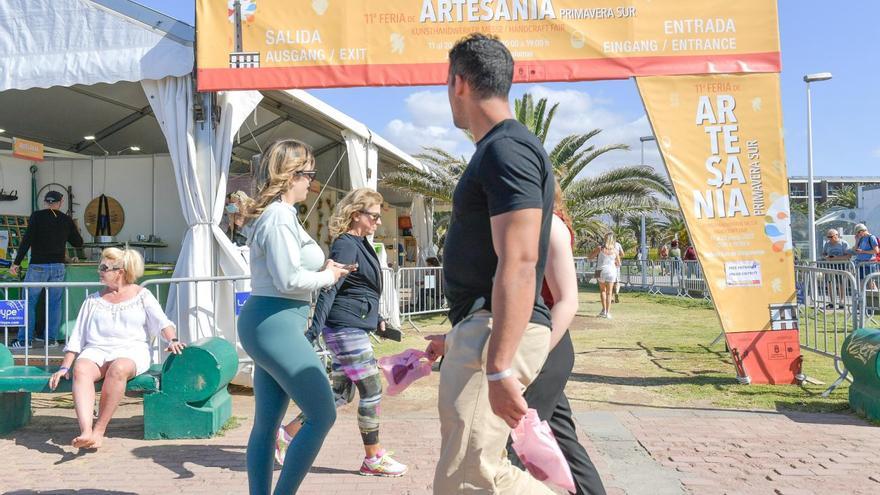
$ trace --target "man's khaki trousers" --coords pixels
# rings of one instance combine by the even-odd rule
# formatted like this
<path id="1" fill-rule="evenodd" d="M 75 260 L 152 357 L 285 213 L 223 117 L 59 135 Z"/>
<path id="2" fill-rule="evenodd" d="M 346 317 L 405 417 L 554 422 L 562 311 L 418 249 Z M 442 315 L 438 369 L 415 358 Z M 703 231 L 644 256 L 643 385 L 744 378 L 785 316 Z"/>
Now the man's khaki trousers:
<path id="1" fill-rule="evenodd" d="M 434 479 L 434 493 L 438 495 L 467 494 L 510 494 L 537 495 L 553 493 L 549 488 L 526 472 L 512 465 L 506 457 L 506 445 L 510 432 L 508 425 L 491 411 L 488 395 L 488 384 L 485 371 L 488 342 L 492 324 L 491 312 L 481 310 L 466 318 L 452 329 L 445 340 L 445 356 L 442 364 L 438 404 L 442 435 L 441 452 Z M 523 391 L 538 374 L 548 354 L 551 330 L 544 326 L 529 323 L 511 366 L 515 377 L 522 385 Z"/>

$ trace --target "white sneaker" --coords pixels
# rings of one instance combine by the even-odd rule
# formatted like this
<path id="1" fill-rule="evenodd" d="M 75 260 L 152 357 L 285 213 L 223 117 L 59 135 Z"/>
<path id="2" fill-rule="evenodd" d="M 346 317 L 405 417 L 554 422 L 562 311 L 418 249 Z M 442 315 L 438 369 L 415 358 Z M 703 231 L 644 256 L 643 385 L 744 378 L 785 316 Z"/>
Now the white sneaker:
<path id="1" fill-rule="evenodd" d="M 604 318 L 606 315 L 605 311 L 603 310 L 598 313 L 597 317 L 602 318 Z"/>
<path id="2" fill-rule="evenodd" d="M 364 476 L 399 477 L 407 472 L 408 467 L 392 458 L 390 452 L 383 452 L 374 458 L 365 458 L 360 469 L 359 473 Z"/>
<path id="3" fill-rule="evenodd" d="M 603 316 L 607 319 L 612 319 L 612 315 L 609 313 L 607 313 Z"/>

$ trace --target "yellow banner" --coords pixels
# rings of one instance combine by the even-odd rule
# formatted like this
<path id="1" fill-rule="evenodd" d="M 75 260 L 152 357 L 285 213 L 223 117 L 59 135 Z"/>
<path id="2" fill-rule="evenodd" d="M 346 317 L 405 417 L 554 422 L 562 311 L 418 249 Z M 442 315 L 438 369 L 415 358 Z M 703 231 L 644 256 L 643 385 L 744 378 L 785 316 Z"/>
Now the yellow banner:
<path id="1" fill-rule="evenodd" d="M 637 82 L 684 217 L 725 333 L 767 331 L 797 329 L 793 255 L 789 213 L 789 202 L 782 133 L 778 74 L 752 74 L 637 78 Z"/>
<path id="2" fill-rule="evenodd" d="M 448 51 L 456 40 L 474 31 L 498 36 L 509 47 L 517 64 L 515 82 L 615 79 L 643 75 L 760 72 L 778 72 L 780 67 L 776 1 L 772 0 L 624 0 L 610 4 L 601 0 L 388 0 L 382 1 L 290 0 L 196 0 L 198 87 L 203 90 L 347 86 L 445 84 Z"/>
<path id="3" fill-rule="evenodd" d="M 13 156 L 22 159 L 34 161 L 44 161 L 44 147 L 42 143 L 27 140 L 19 138 L 13 138 Z"/>

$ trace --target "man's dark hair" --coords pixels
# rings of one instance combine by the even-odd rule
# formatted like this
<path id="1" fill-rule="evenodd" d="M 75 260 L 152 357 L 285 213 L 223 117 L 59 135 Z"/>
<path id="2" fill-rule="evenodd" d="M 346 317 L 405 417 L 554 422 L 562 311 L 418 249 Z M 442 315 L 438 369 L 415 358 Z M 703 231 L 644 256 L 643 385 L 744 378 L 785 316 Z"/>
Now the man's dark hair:
<path id="1" fill-rule="evenodd" d="M 493 97 L 507 97 L 512 83 L 514 62 L 509 51 L 497 37 L 473 33 L 458 41 L 449 52 L 450 65 L 449 70 L 450 79 L 456 75 L 460 76 L 469 84 L 475 95 L 481 99 L 485 99 Z"/>

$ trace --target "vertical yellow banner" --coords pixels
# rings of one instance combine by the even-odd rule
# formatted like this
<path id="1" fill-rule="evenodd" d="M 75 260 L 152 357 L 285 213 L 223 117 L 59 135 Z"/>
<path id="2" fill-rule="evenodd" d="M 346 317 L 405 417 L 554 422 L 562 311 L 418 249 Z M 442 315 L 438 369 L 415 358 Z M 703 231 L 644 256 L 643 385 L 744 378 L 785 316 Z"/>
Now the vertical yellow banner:
<path id="1" fill-rule="evenodd" d="M 782 135 L 782 124 L 778 73 L 729 75 L 638 77 L 637 83 L 718 314 L 738 366 L 757 383 L 793 383 L 799 361 L 793 259 L 788 192 Z"/>

